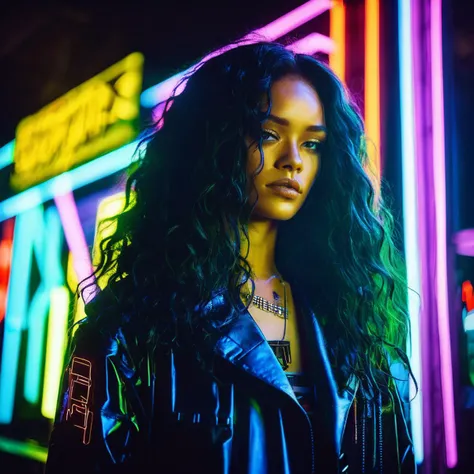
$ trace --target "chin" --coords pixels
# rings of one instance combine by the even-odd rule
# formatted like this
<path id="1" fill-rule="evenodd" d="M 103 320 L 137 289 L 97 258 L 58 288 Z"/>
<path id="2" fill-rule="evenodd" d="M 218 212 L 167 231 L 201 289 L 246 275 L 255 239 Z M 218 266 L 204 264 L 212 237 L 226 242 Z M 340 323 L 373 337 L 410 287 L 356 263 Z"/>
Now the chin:
<path id="1" fill-rule="evenodd" d="M 293 203 L 284 204 L 278 203 L 270 204 L 269 202 L 267 206 L 259 206 L 254 209 L 253 216 L 258 219 L 265 220 L 281 221 L 285 221 L 289 220 L 295 216 L 299 210 L 301 206 L 297 206 Z"/>

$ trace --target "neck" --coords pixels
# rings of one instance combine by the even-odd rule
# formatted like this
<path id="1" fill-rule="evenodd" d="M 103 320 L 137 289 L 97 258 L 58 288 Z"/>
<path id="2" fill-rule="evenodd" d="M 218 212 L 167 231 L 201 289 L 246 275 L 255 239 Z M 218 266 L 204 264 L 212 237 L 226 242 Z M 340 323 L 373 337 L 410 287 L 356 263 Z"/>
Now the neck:
<path id="1" fill-rule="evenodd" d="M 277 234 L 277 225 L 275 221 L 266 220 L 264 221 L 251 221 L 248 228 L 249 242 L 249 252 L 247 256 L 247 260 L 251 267 L 253 273 L 256 279 L 268 279 L 277 272 L 275 261 L 275 249 Z M 247 243 L 243 238 L 242 255 L 245 256 L 247 248 Z"/>

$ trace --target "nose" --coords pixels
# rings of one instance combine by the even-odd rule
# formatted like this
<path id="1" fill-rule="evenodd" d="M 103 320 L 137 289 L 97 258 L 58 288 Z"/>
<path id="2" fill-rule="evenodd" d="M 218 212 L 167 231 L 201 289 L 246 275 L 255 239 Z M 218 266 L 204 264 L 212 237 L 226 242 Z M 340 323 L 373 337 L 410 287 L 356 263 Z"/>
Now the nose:
<path id="1" fill-rule="evenodd" d="M 276 164 L 278 168 L 288 169 L 291 171 L 301 172 L 303 169 L 303 161 L 300 155 L 297 144 L 291 144 L 278 159 Z"/>

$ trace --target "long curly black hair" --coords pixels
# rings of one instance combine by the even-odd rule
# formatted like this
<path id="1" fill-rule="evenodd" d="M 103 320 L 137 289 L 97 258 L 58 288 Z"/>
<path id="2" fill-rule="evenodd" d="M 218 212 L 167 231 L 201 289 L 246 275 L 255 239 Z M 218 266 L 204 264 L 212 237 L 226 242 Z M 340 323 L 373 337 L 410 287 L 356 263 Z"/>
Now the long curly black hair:
<path id="1" fill-rule="evenodd" d="M 259 144 L 263 164 L 261 124 L 271 112 L 270 88 L 275 81 L 289 74 L 299 75 L 315 87 L 323 104 L 328 135 L 322 154 L 320 171 L 304 205 L 293 219 L 279 223 L 275 264 L 285 279 L 298 281 L 323 326 L 335 367 L 347 367 L 362 379 L 377 381 L 376 371 L 388 372 L 388 360 L 401 360 L 409 367 L 405 351 L 409 329 L 406 301 L 407 289 L 403 262 L 395 241 L 392 215 L 381 197 L 377 199 L 368 171 L 363 123 L 356 107 L 340 80 L 324 63 L 305 54 L 295 54 L 279 44 L 267 42 L 253 44 L 238 46 L 199 65 L 179 86 L 180 90 L 166 102 L 163 115 L 146 139 L 146 150 L 141 153 L 127 181 L 125 210 L 115 218 L 116 231 L 101 242 L 100 260 L 95 275 L 107 277 L 109 288 L 127 275 L 128 290 L 116 292 L 114 319 L 119 319 L 125 307 L 133 307 L 133 325 L 148 341 L 157 344 L 176 337 L 176 327 L 180 325 L 193 330 L 197 322 L 195 308 L 210 299 L 214 291 L 224 288 L 237 310 L 241 285 L 253 276 L 242 250 L 254 203 L 249 202 L 249 185 L 246 170 L 247 148 L 244 138 L 250 136 Z M 290 245 L 297 235 L 299 246 Z M 269 105 L 262 113 L 262 103 Z"/>

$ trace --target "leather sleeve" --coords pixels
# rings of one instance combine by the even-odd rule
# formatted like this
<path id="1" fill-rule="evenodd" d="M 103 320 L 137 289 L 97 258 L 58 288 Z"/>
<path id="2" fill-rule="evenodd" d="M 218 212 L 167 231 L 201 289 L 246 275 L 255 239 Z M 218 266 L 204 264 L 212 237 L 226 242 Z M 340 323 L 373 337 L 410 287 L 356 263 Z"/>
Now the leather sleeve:
<path id="1" fill-rule="evenodd" d="M 124 385 L 114 358 L 117 352 L 117 344 L 113 338 L 105 337 L 86 323 L 79 325 L 73 340 L 66 363 L 58 404 L 56 417 L 50 439 L 48 457 L 44 474 L 69 473 L 109 473 L 128 472 L 127 467 L 130 463 L 131 448 L 137 428 L 125 396 Z"/>

